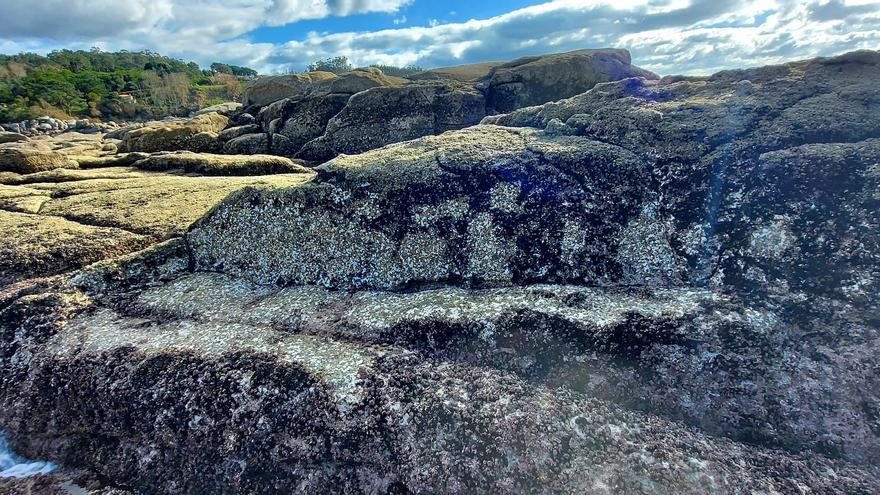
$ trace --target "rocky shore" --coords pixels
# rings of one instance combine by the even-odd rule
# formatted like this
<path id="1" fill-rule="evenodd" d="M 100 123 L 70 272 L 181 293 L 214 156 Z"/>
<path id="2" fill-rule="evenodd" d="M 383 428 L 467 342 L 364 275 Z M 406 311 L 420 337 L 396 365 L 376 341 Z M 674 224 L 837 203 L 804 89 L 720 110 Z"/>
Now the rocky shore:
<path id="1" fill-rule="evenodd" d="M 0 482 L 14 493 L 60 493 L 73 486 L 85 493 L 597 493 L 876 493 L 880 471 L 880 128 L 880 53 L 870 51 L 698 77 L 658 77 L 633 66 L 624 50 L 600 50 L 525 59 L 506 64 L 443 69 L 402 81 L 374 71 L 269 78 L 254 85 L 242 106 L 230 105 L 184 119 L 125 128 L 109 134 L 44 136 L 0 144 L 0 406 L 0 426 L 16 453 L 62 465 L 57 473 Z"/>
<path id="2" fill-rule="evenodd" d="M 0 124 L 1 131 L 28 136 L 34 136 L 60 133 L 68 130 L 86 133 L 108 132 L 119 127 L 115 122 L 109 122 L 105 123 L 83 119 L 77 120 L 62 120 L 46 116 L 36 119 L 23 121 L 21 122 Z"/>

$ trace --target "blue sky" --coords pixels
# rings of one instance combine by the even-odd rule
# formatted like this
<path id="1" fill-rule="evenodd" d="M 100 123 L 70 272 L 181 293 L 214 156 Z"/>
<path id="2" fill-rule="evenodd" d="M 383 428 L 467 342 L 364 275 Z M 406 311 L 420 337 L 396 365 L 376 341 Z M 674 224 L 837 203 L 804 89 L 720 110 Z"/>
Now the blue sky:
<path id="1" fill-rule="evenodd" d="M 317 59 L 345 54 L 356 66 L 375 63 L 437 67 L 586 48 L 617 47 L 629 49 L 635 64 L 662 74 L 705 74 L 736 67 L 751 66 L 880 47 L 880 0 L 446 0 L 37 0 L 0 0 L 0 53 L 98 47 L 107 50 L 152 50 L 208 66 L 215 61 L 251 66 L 264 73 L 299 71 Z"/>
<path id="2" fill-rule="evenodd" d="M 284 26 L 273 27 L 263 26 L 243 36 L 257 43 L 284 43 L 291 40 L 303 40 L 309 32 L 326 33 L 353 32 L 365 32 L 414 26 L 429 26 L 433 23 L 448 23 L 489 18 L 525 7 L 542 4 L 544 0 L 511 0 L 505 1 L 457 0 L 445 1 L 417 1 L 401 7 L 399 11 L 388 13 L 369 13 L 345 16 L 333 16 L 321 19 L 307 20 Z"/>

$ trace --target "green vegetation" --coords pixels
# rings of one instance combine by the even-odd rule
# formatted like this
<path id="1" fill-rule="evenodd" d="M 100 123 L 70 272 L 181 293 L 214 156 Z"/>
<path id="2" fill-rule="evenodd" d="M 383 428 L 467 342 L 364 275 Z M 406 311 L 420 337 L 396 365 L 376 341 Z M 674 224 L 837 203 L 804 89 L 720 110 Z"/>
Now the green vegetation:
<path id="1" fill-rule="evenodd" d="M 418 73 L 425 71 L 422 67 L 414 65 L 410 65 L 402 67 L 379 64 L 374 64 L 369 67 L 379 68 L 385 75 L 396 77 L 404 77 Z"/>
<path id="2" fill-rule="evenodd" d="M 90 51 L 56 50 L 45 56 L 29 53 L 14 55 L 0 55 L 0 122 L 16 121 L 48 115 L 60 118 L 83 117 L 114 119 L 149 118 L 185 114 L 195 109 L 240 97 L 245 84 L 258 74 L 252 69 L 219 63 L 213 63 L 210 70 L 203 70 L 195 63 L 178 60 L 147 51 L 139 52 L 103 52 L 97 48 Z"/>
<path id="3" fill-rule="evenodd" d="M 237 77 L 250 78 L 254 78 L 258 75 L 256 71 L 249 68 L 215 62 L 216 63 L 211 64 L 211 71 L 216 74 L 230 74 Z"/>
<path id="4" fill-rule="evenodd" d="M 354 69 L 353 65 L 349 62 L 347 57 L 343 56 L 338 56 L 317 61 L 309 65 L 307 69 L 310 72 L 322 71 L 327 72 L 331 72 L 337 74 L 348 72 Z"/>
<path id="5" fill-rule="evenodd" d="M 33 53 L 0 56 L 0 122 L 14 122 L 46 115 L 58 118 L 142 119 L 159 118 L 170 115 L 184 115 L 200 108 L 240 98 L 246 85 L 257 77 L 257 72 L 250 68 L 215 62 L 205 71 L 193 62 L 186 62 L 148 51 L 136 52 L 105 52 L 93 47 L 90 51 L 58 50 L 43 56 Z M 308 71 L 325 71 L 339 74 L 355 69 L 346 56 L 337 56 L 314 62 L 308 67 Z M 398 67 L 387 65 L 371 65 L 389 76 L 403 77 L 423 71 L 419 66 Z"/>
<path id="6" fill-rule="evenodd" d="M 355 69 L 346 56 L 337 56 L 317 61 L 309 65 L 307 70 L 310 72 L 318 71 L 331 72 L 337 74 L 341 74 Z M 424 71 L 421 67 L 412 65 L 403 67 L 399 67 L 390 65 L 375 64 L 368 66 L 380 69 L 385 74 L 389 76 L 399 77 L 403 77 Z"/>

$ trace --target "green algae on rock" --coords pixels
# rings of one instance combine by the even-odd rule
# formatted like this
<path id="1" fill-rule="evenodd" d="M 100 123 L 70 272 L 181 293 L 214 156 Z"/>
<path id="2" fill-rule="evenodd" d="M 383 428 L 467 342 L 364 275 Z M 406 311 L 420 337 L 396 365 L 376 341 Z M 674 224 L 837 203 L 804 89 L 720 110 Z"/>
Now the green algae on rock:
<path id="1" fill-rule="evenodd" d="M 268 176 L 242 177 L 195 177 L 168 175 L 155 175 L 141 178 L 121 179 L 99 179 L 53 184 L 30 185 L 51 192 L 53 197 L 42 206 L 41 214 L 55 215 L 90 224 L 122 228 L 160 240 L 183 233 L 191 225 L 231 193 L 249 186 L 291 186 L 308 182 L 315 174 L 300 173 Z"/>
<path id="2" fill-rule="evenodd" d="M 209 152 L 218 146 L 217 135 L 229 124 L 229 118 L 216 112 L 199 115 L 188 119 L 158 122 L 139 128 L 124 132 L 118 150 L 125 152 L 151 152 L 185 150 L 200 152 Z"/>
<path id="3" fill-rule="evenodd" d="M 223 178 L 183 176 L 141 171 L 135 168 L 75 169 L 59 169 L 29 174 L 13 174 L 0 179 L 0 203 L 4 236 L 0 250 L 4 259 L 0 261 L 0 286 L 23 279 L 59 273 L 82 267 L 88 264 L 140 250 L 158 241 L 181 234 L 194 222 L 234 191 L 250 186 L 262 187 L 289 186 L 307 182 L 314 177 L 314 172 L 293 166 L 299 174 Z M 288 163 L 280 158 L 275 162 Z M 250 157 L 255 161 L 261 157 Z"/>
<path id="4" fill-rule="evenodd" d="M 181 151 L 175 152 L 156 153 L 134 163 L 135 167 L 145 170 L 156 171 L 182 170 L 188 173 L 195 173 L 213 176 L 249 176 L 294 173 L 302 173 L 313 174 L 311 170 L 295 163 L 290 159 L 278 156 L 268 155 L 222 155 Z"/>
<path id="5" fill-rule="evenodd" d="M 24 174 L 45 171 L 60 168 L 76 168 L 77 164 L 73 161 L 63 154 L 43 148 L 32 146 L 25 146 L 10 145 L 0 147 L 0 171 L 4 171 L 20 173 Z"/>
<path id="6" fill-rule="evenodd" d="M 153 242 L 147 237 L 116 228 L 85 225 L 57 217 L 0 211 L 0 224 L 3 234 L 0 240 L 0 286 L 22 279 L 55 274 L 84 266 L 99 260 L 133 252 L 148 246 Z"/>

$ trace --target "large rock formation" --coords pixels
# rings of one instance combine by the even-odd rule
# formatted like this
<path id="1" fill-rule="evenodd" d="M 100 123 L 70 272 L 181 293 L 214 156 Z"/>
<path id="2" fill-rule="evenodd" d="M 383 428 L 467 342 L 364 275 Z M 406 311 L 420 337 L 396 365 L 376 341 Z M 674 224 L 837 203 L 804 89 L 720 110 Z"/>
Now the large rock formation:
<path id="1" fill-rule="evenodd" d="M 880 481 L 878 288 L 880 253 L 880 52 L 857 52 L 843 56 L 720 74 L 706 78 L 629 79 L 603 84 L 570 99 L 487 118 L 482 125 L 335 159 L 288 185 L 273 183 L 237 190 L 183 234 L 148 250 L 99 263 L 69 275 L 14 285 L 0 293 L 0 425 L 21 454 L 94 471 L 105 479 L 144 493 L 439 493 L 874 493 Z"/>
<path id="2" fill-rule="evenodd" d="M 269 78 L 254 85 L 253 94 L 246 95 L 247 116 L 255 116 L 261 132 L 242 135 L 237 131 L 227 134 L 226 153 L 272 153 L 291 156 L 319 163 L 341 154 L 360 153 L 389 144 L 476 125 L 485 115 L 572 96 L 588 90 L 598 83 L 636 76 L 657 78 L 652 74 L 631 65 L 628 52 L 624 50 L 586 50 L 577 52 L 533 57 L 505 64 L 479 64 L 430 71 L 413 76 L 411 81 L 385 76 L 377 69 L 361 69 L 316 81 L 309 74 Z M 271 103 L 263 103 L 269 95 L 279 97 Z M 247 122 L 234 121 L 235 126 L 251 123 Z"/>
<path id="3" fill-rule="evenodd" d="M 876 289 L 879 282 L 869 271 L 877 260 L 876 164 L 880 126 L 877 92 L 866 83 L 877 69 L 877 52 L 856 52 L 846 56 L 744 71 L 728 71 L 700 80 L 666 79 L 657 84 L 636 78 L 609 84 L 576 98 L 486 119 L 489 124 L 545 128 L 553 133 L 579 135 L 635 152 L 654 168 L 655 191 L 673 228 L 667 235 L 677 254 L 687 260 L 689 279 L 736 286 L 769 295 L 805 294 L 848 298 Z"/>
<path id="4" fill-rule="evenodd" d="M 247 107 L 255 105 L 266 105 L 272 102 L 298 95 L 315 82 L 336 78 L 335 74 L 327 72 L 311 72 L 304 74 L 292 74 L 260 78 L 247 88 L 243 97 L 243 105 Z"/>
<path id="5" fill-rule="evenodd" d="M 157 122 L 120 133 L 121 142 L 118 151 L 139 152 L 152 152 L 185 150 L 197 152 L 210 152 L 219 150 L 218 133 L 227 127 L 229 120 L 226 116 L 214 112 L 195 116 L 191 118 Z"/>
<path id="6" fill-rule="evenodd" d="M 348 99 L 338 112 L 333 115 L 319 133 L 314 132 L 320 126 L 314 125 L 304 126 L 311 131 L 304 137 L 301 132 L 303 128 L 298 120 L 286 120 L 282 132 L 294 133 L 299 139 L 293 143 L 300 144 L 306 136 L 313 137 L 312 142 L 303 142 L 296 156 L 315 162 L 326 161 L 340 154 L 357 154 L 394 143 L 468 127 L 479 123 L 485 115 L 485 100 L 482 94 L 469 86 L 447 82 L 439 82 L 399 87 L 379 87 L 358 93 Z"/>
<path id="7" fill-rule="evenodd" d="M 487 103 L 490 113 L 505 113 L 516 109 L 571 97 L 579 94 L 599 83 L 613 81 L 630 77 L 657 78 L 653 73 L 631 66 L 631 57 L 627 50 L 602 49 L 604 50 L 581 50 L 572 52 L 533 57 L 526 57 L 502 64 L 493 67 L 487 76 L 480 81 L 478 86 L 485 91 Z"/>
<path id="8" fill-rule="evenodd" d="M 0 146 L 0 172 L 33 173 L 61 168 L 76 167 L 76 163 L 63 154 L 38 146 L 30 146 L 25 143 Z"/>
<path id="9" fill-rule="evenodd" d="M 666 240 L 662 225 L 650 218 L 649 167 L 630 151 L 584 138 L 548 138 L 538 131 L 483 126 L 392 146 L 371 153 L 337 159 L 319 168 L 324 181 L 305 187 L 273 191 L 249 190 L 229 200 L 187 236 L 201 266 L 242 275 L 262 283 L 320 284 L 335 288 L 371 288 L 396 289 L 424 283 L 449 283 L 492 284 L 537 281 L 604 283 L 621 280 L 627 270 L 651 271 L 659 279 L 678 280 L 680 269 L 671 250 L 657 251 L 657 260 L 643 260 L 644 267 L 628 259 L 617 259 L 615 254 L 637 250 L 642 239 L 621 234 L 632 223 L 635 230 L 642 221 L 646 233 L 654 229 L 658 242 Z"/>

